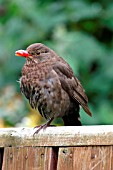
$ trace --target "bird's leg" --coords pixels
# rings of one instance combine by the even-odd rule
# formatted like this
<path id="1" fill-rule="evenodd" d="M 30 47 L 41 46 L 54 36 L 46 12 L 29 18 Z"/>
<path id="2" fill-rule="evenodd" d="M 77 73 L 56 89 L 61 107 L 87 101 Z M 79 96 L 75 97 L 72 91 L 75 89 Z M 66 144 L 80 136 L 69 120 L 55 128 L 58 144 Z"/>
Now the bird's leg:
<path id="1" fill-rule="evenodd" d="M 45 130 L 49 125 L 50 127 L 50 125 L 54 118 L 53 117 L 51 118 L 44 124 L 40 126 L 36 126 L 35 128 L 38 128 L 34 134 L 33 135 L 37 134 L 41 129 Z"/>

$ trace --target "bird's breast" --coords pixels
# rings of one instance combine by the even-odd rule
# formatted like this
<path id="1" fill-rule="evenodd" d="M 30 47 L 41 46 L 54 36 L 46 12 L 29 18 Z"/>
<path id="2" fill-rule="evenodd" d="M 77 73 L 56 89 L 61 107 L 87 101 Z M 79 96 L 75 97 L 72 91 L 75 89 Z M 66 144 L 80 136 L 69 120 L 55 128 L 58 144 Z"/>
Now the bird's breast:
<path id="1" fill-rule="evenodd" d="M 35 109 L 38 109 L 39 111 L 46 119 L 50 117 L 60 117 L 64 115 L 68 107 L 69 109 L 70 100 L 68 94 L 62 89 L 60 81 L 57 75 L 50 69 L 48 72 L 47 69 L 45 73 L 45 71 L 41 69 L 39 74 L 39 70 L 35 69 L 35 68 L 31 70 L 33 71 L 28 71 L 26 75 L 24 73 L 23 76 L 22 76 L 20 85 L 22 93 L 24 94 L 29 101 L 30 105 Z"/>

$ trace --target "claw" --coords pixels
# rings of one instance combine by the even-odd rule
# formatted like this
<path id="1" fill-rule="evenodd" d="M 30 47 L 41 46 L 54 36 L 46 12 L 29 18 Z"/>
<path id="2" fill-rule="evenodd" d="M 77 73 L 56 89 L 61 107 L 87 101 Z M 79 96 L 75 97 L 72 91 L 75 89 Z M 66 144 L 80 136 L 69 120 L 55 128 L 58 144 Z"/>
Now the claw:
<path id="1" fill-rule="evenodd" d="M 40 126 L 33 127 L 35 128 L 33 129 L 38 128 L 34 133 L 33 136 L 36 134 L 38 134 L 41 129 L 45 130 L 49 125 L 50 127 L 50 124 L 53 120 L 55 118 L 50 118 L 46 123 Z"/>

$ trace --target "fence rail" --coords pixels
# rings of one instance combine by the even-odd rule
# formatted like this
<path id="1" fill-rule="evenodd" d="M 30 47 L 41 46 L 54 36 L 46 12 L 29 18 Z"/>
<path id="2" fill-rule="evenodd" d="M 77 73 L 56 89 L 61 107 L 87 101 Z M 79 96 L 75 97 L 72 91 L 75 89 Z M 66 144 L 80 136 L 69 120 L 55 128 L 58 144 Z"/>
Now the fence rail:
<path id="1" fill-rule="evenodd" d="M 48 127 L 45 131 L 41 130 L 38 134 L 34 135 L 35 129 L 31 128 L 12 128 L 0 129 L 0 169 L 5 170 L 63 170 L 113 170 L 113 128 L 112 124 L 107 126 L 98 126 L 66 127 Z"/>

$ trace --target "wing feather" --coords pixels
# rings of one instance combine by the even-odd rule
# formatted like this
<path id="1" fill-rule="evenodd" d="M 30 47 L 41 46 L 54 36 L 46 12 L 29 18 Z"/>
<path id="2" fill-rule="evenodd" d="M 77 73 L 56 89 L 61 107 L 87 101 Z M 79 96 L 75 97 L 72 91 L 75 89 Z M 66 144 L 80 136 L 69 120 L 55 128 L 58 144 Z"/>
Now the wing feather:
<path id="1" fill-rule="evenodd" d="M 92 116 L 91 112 L 88 106 L 88 99 L 82 86 L 79 80 L 75 77 L 73 72 L 69 65 L 67 63 L 67 65 L 60 62 L 56 64 L 55 64 L 53 68 L 58 75 L 63 89 L 69 94 L 69 96 L 79 103 L 83 108 L 86 113 L 91 116 Z"/>

